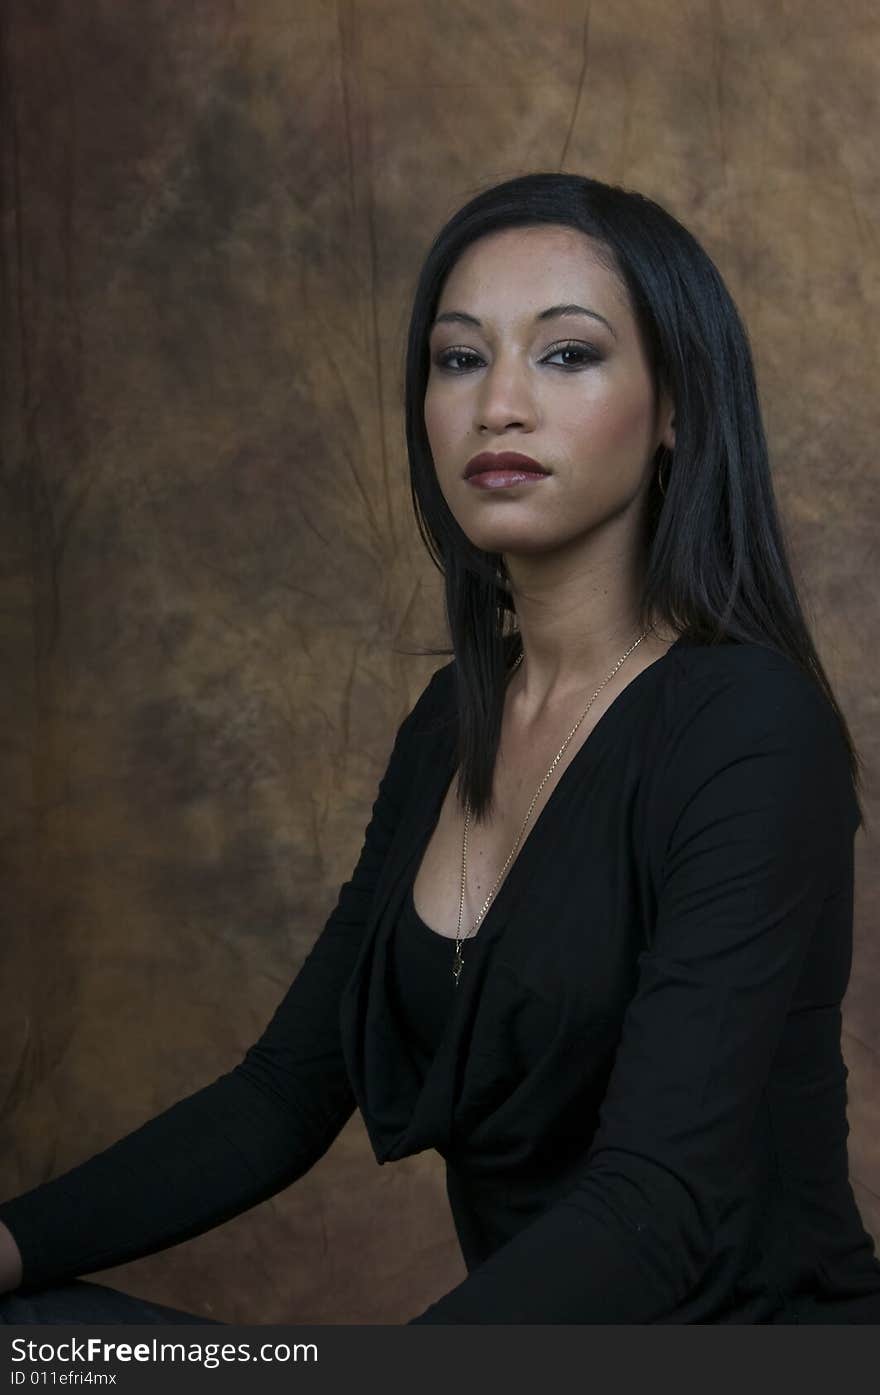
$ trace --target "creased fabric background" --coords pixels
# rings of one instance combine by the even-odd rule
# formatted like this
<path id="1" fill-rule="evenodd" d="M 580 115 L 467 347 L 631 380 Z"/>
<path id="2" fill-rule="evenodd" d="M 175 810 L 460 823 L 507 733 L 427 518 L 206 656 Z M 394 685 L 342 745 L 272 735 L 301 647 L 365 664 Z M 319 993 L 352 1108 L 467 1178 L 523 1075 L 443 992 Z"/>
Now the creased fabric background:
<path id="1" fill-rule="evenodd" d="M 439 224 L 477 188 L 532 168 L 583 172 L 654 195 L 702 239 L 728 281 L 752 336 L 777 488 L 815 635 L 868 767 L 868 810 L 876 812 L 880 686 L 878 603 L 878 116 L 880 19 L 871 0 L 718 3 L 484 1 L 451 7 L 422 0 L 188 0 L 7 0 L 2 11 L 2 517 L 0 521 L 0 845 L 3 923 L 0 938 L 0 1195 L 12 1195 L 77 1163 L 231 1067 L 262 1030 L 352 871 L 395 728 L 442 659 L 402 651 L 445 642 L 440 579 L 422 549 L 411 510 L 402 423 L 402 356 L 409 302 L 420 261 Z M 236 1322 L 402 1323 L 463 1277 L 438 1158 L 426 1155 L 377 1169 L 358 1115 L 316 1169 L 285 1193 L 203 1237 L 97 1276 L 129 1292 Z M 876 833 L 858 834 L 854 970 L 844 1012 L 853 1189 L 867 1227 L 880 1238 L 880 893 Z"/>

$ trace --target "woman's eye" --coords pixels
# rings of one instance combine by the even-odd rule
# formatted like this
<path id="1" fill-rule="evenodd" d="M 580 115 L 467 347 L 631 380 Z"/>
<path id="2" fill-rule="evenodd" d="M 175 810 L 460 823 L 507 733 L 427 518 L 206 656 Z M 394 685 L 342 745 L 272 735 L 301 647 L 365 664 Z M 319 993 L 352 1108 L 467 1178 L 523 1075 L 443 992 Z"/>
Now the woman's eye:
<path id="1" fill-rule="evenodd" d="M 601 356 L 593 348 L 588 345 L 580 343 L 570 343 L 558 346 L 550 351 L 541 361 L 547 363 L 561 355 L 567 357 L 568 361 L 558 365 L 562 367 L 574 369 L 579 368 L 588 363 L 597 362 Z"/>
<path id="2" fill-rule="evenodd" d="M 473 361 L 480 362 L 479 356 L 472 351 L 453 347 L 439 352 L 435 355 L 434 362 L 437 366 L 455 372 L 467 371 L 469 367 L 473 367 Z M 465 362 L 463 368 L 460 363 L 464 361 L 470 360 L 470 363 Z"/>
<path id="3" fill-rule="evenodd" d="M 570 343 L 553 348 L 541 359 L 541 363 L 550 363 L 561 354 L 568 356 L 568 363 L 552 364 L 556 367 L 569 369 L 582 368 L 584 364 L 597 363 L 602 357 L 591 346 L 580 343 Z M 434 356 L 434 363 L 450 372 L 469 372 L 475 363 L 481 363 L 480 354 L 475 353 L 470 349 L 444 349 Z"/>

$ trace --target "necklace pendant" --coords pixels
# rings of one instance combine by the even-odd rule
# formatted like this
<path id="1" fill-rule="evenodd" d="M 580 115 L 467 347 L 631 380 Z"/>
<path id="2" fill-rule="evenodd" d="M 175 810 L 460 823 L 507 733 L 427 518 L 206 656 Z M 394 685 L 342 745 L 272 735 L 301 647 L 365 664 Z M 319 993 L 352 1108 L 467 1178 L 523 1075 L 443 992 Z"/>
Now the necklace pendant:
<path id="1" fill-rule="evenodd" d="M 463 961 L 461 953 L 460 944 L 456 943 L 456 948 L 452 971 L 456 985 L 458 984 L 463 965 Z"/>

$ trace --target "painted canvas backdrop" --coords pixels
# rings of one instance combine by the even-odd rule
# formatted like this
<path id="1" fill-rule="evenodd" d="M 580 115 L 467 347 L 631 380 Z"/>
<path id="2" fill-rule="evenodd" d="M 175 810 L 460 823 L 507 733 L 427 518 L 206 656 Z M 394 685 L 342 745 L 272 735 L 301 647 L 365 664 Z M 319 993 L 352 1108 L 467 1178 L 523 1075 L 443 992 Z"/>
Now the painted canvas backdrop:
<path id="1" fill-rule="evenodd" d="M 352 871 L 395 728 L 442 659 L 406 655 L 405 648 L 445 643 L 439 577 L 421 548 L 411 510 L 403 437 L 401 366 L 408 305 L 421 258 L 440 223 L 480 186 L 535 168 L 580 171 L 652 194 L 691 227 L 720 265 L 752 334 L 778 492 L 819 645 L 868 766 L 875 811 L 880 687 L 877 572 L 878 302 L 876 133 L 880 28 L 870 1 L 741 4 L 489 1 L 452 8 L 423 0 L 193 0 L 183 7 L 166 0 L 7 0 L 2 12 L 2 365 L 0 565 L 0 854 L 3 874 L 0 1005 L 0 1195 L 11 1195 L 80 1161 L 234 1065 L 265 1025 Z M 203 1237 L 97 1276 L 130 1292 L 238 1322 L 401 1323 L 463 1277 L 437 1157 L 429 1154 L 377 1169 L 357 1115 L 318 1167 L 285 1193 Z M 876 835 L 859 833 L 854 974 L 844 1009 L 853 1187 L 867 1227 L 880 1237 L 880 964 Z"/>

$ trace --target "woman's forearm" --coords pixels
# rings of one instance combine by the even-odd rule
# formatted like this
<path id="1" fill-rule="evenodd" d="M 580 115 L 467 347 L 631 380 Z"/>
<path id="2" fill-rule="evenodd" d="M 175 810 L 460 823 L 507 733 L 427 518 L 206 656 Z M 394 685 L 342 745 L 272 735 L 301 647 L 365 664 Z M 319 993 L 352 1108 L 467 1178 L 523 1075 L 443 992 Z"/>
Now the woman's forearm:
<path id="1" fill-rule="evenodd" d="M 19 1287 L 22 1279 L 22 1257 L 16 1241 L 8 1227 L 0 1220 L 0 1293 L 9 1292 Z"/>

